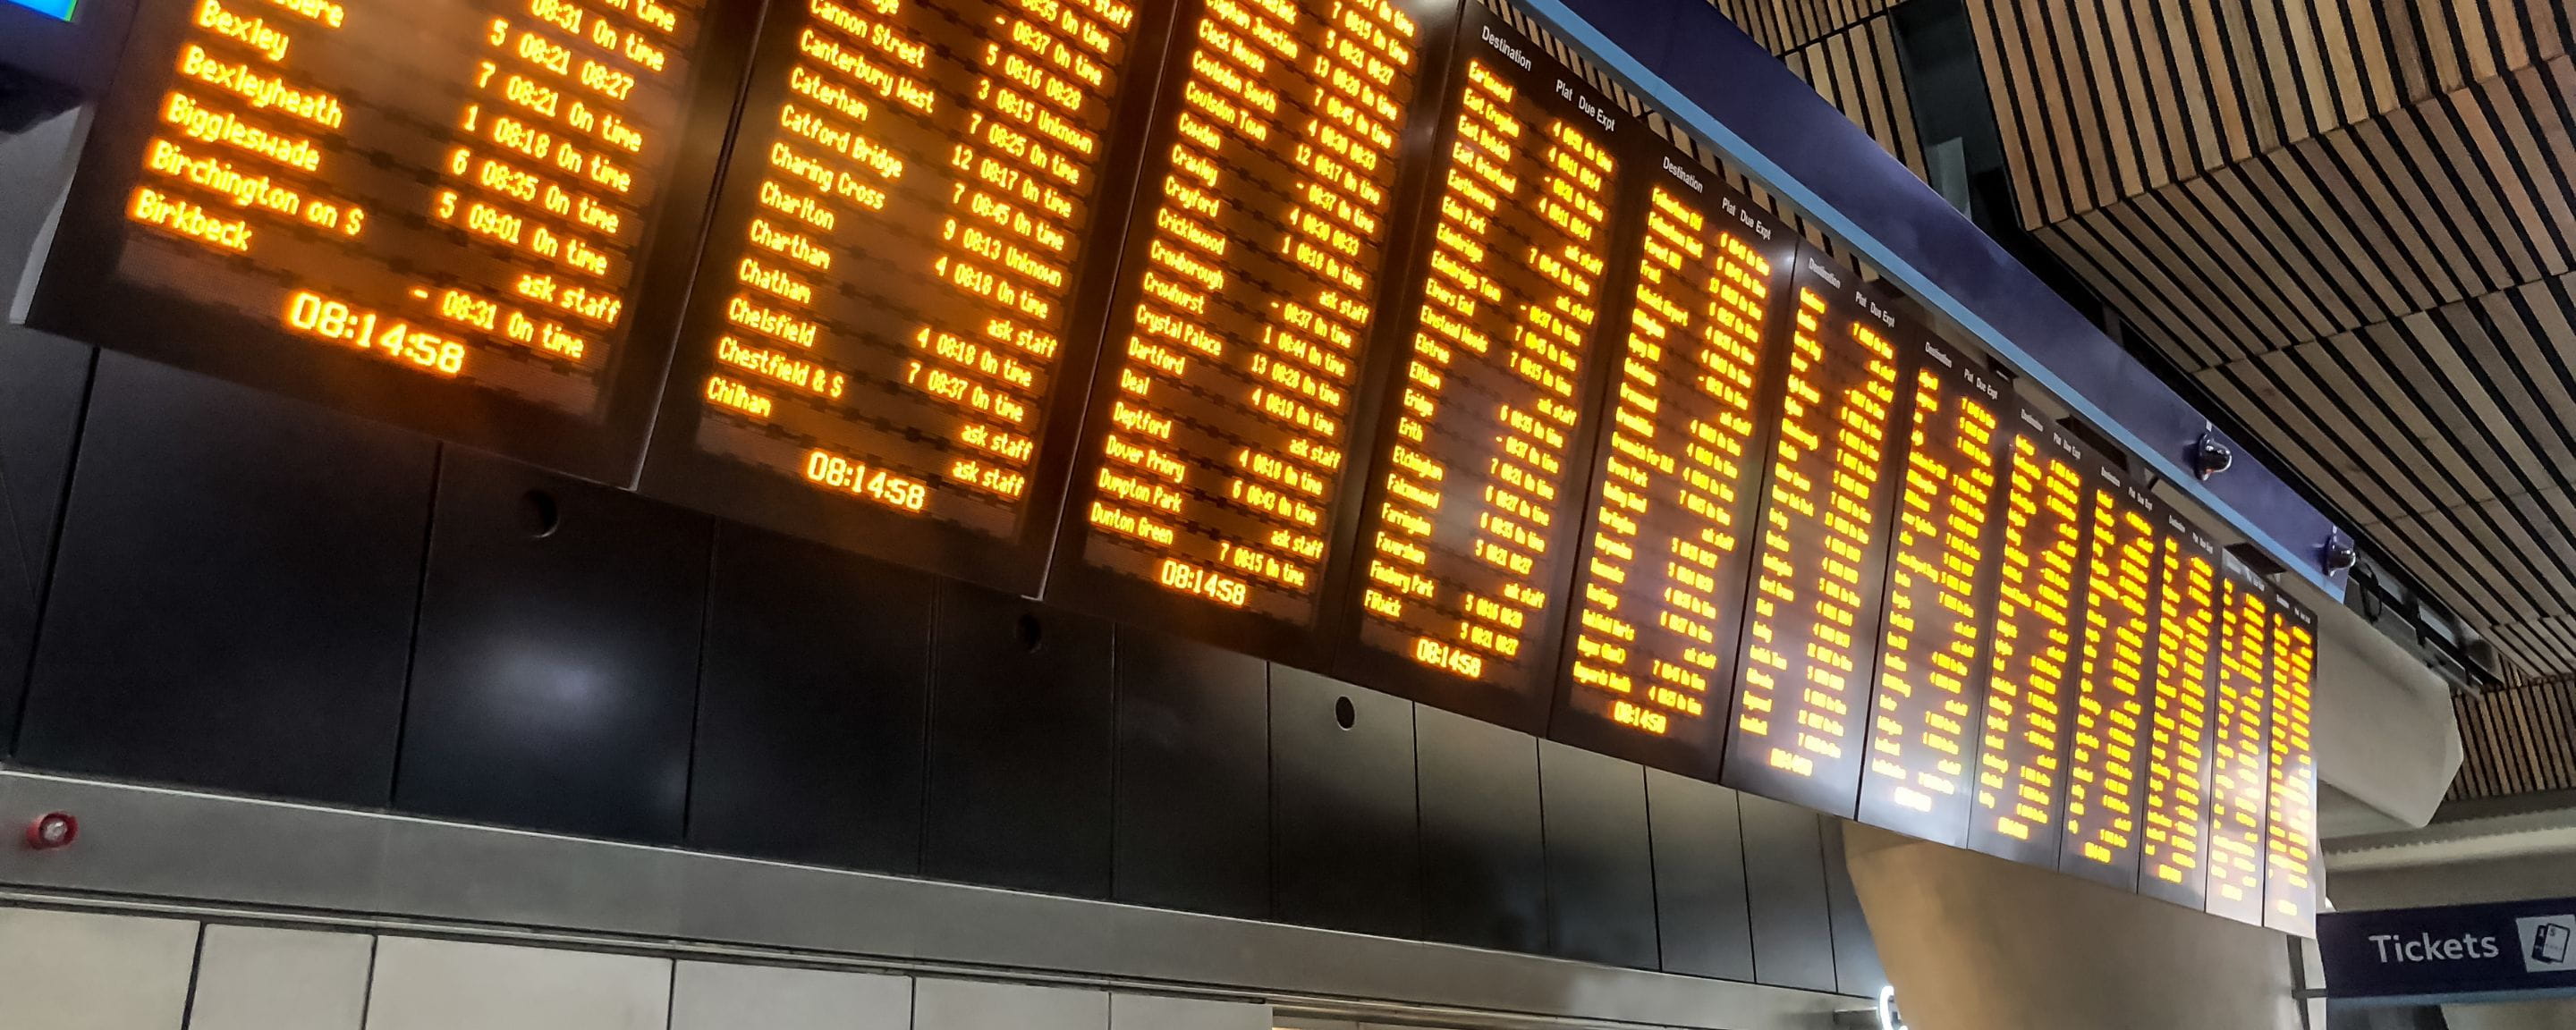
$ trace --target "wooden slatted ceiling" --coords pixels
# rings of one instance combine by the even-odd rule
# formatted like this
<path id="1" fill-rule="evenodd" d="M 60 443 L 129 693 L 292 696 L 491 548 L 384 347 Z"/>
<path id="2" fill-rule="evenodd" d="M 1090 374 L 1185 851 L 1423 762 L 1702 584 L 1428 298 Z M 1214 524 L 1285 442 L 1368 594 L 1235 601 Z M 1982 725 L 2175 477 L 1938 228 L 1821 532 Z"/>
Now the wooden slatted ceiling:
<path id="1" fill-rule="evenodd" d="M 1783 55 L 1834 35 L 1896 7 L 1903 0 L 1709 0 L 1716 7 L 1766 49 Z"/>
<path id="2" fill-rule="evenodd" d="M 2576 58 L 2561 57 L 2478 83 L 2040 228 L 2035 234 L 2191 373 L 2299 340 L 2311 339 L 2576 270 L 2576 201 L 2565 184 L 2576 177 L 2576 118 L 2567 99 L 2576 93 Z"/>
<path id="3" fill-rule="evenodd" d="M 2576 60 L 2568 3 L 2522 0 L 1966 0 L 2025 225 L 2130 324 L 2357 523 L 2356 529 L 2496 643 L 2512 675 L 2576 674 L 2576 370 Z"/>
<path id="4" fill-rule="evenodd" d="M 2084 0 L 1966 0 L 2027 227 L 2049 226 L 2101 206 L 2222 168 L 2568 52 L 2570 11 L 2552 0 Z"/>
<path id="5" fill-rule="evenodd" d="M 1924 155 L 1911 102 L 1901 71 L 1894 20 L 1881 14 L 1820 37 L 1783 55 L 1783 62 L 1920 178 L 1927 178 Z"/>
<path id="6" fill-rule="evenodd" d="M 2324 492 L 2366 538 L 2387 551 L 2440 599 L 2488 633 L 2507 656 L 2536 673 L 2576 672 L 2576 475 L 2576 275 L 2563 275 L 2229 362 L 2196 375 L 2218 400 Z"/>
<path id="7" fill-rule="evenodd" d="M 2560 680 L 2526 687 L 2455 698 L 2454 705 L 2464 745 L 2464 762 L 2448 793 L 2453 801 L 2576 789 L 2576 683 Z"/>
<path id="8" fill-rule="evenodd" d="M 2502 0 L 2431 4 L 2158 2 L 2060 5 L 1976 0 L 1998 115 L 2020 162 L 2020 194 L 2041 238 L 2280 450 L 2449 605 L 2477 620 L 2505 653 L 2509 671 L 2576 669 L 2576 506 L 2568 502 L 2576 445 L 2555 412 L 2576 420 L 2576 389 L 2559 350 L 2576 347 L 2576 290 L 2558 277 L 2576 269 L 2576 216 L 2564 183 L 2576 178 L 2567 99 L 2576 93 L 2563 10 Z M 1711 0 L 1911 168 L 1925 171 L 1886 2 Z M 2034 77 L 2037 55 L 2113 54 Z M 2017 53 L 1993 51 L 2001 27 L 2020 33 Z M 2062 152 L 2081 159 L 2052 168 L 2031 157 Z M 2011 135 L 2015 113 L 2037 137 Z"/>
<path id="9" fill-rule="evenodd" d="M 1777 0 L 1708 0 L 1712 5 L 1759 44 L 1777 54 L 1781 48 L 1776 45 L 1769 13 Z"/>
<path id="10" fill-rule="evenodd" d="M 1927 177 L 1925 155 L 1901 67 L 1894 21 L 1887 15 L 1903 0 L 1709 0 L 1717 8 L 1758 43 L 1782 58 L 1786 65 L 1919 177 Z"/>

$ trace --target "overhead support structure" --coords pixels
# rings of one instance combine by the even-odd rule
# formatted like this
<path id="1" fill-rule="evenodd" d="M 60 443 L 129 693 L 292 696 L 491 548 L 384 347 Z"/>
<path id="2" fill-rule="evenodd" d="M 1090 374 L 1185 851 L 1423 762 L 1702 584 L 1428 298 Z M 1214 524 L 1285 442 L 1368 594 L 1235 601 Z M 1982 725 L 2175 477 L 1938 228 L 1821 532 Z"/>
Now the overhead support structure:
<path id="1" fill-rule="evenodd" d="M 2340 602 L 2348 579 L 2332 556 L 2347 552 L 2352 538 L 2273 470 L 2248 460 L 2203 480 L 2200 455 L 2209 444 L 2239 455 L 2251 453 L 1905 168 L 1751 38 L 1702 0 L 1524 0 L 1598 60 L 1636 84 L 1654 106 L 1715 143 L 1730 161 L 1842 240 L 1912 295 L 1939 311 L 2118 443 L 2147 460 L 2158 475 L 2208 509 L 2302 581 Z"/>

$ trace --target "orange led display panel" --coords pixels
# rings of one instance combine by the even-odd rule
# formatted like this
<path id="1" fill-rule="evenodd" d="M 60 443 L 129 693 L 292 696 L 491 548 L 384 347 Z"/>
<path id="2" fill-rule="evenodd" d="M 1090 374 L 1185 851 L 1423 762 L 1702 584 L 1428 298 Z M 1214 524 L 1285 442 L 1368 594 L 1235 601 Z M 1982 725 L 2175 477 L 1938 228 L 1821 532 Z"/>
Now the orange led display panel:
<path id="1" fill-rule="evenodd" d="M 2025 406 L 2013 419 L 1998 563 L 2000 580 L 1994 610 L 1987 693 L 1981 716 L 1969 846 L 2014 861 L 2050 867 L 2057 865 L 2065 783 L 2064 757 L 2086 599 L 2085 531 L 2089 513 L 2088 454 L 2065 432 Z"/>
<path id="2" fill-rule="evenodd" d="M 2141 810 L 2146 755 L 2150 744 L 2157 625 L 2161 505 L 2122 470 L 2097 465 L 2087 485 L 2092 524 L 2086 544 L 2086 595 L 2065 753 L 2065 801 L 2059 869 L 2129 891 L 2135 886 L 2145 823 Z"/>
<path id="3" fill-rule="evenodd" d="M 888 559 L 1002 587 L 1033 591 L 1040 579 L 1061 473 L 1054 439 L 1087 381 L 1098 270 L 1130 187 L 1121 170 L 1132 163 L 1165 27 L 1165 5 L 1129 0 L 803 0 L 775 5 L 761 30 L 730 162 L 644 480 L 649 493 Z"/>
<path id="4" fill-rule="evenodd" d="M 2268 710 L 2273 612 L 2270 589 L 2253 570 L 2229 556 L 2222 561 L 2218 671 L 2212 709 L 2213 727 L 2209 881 L 2205 911 L 2261 926 L 2264 909 L 2265 820 L 2268 797 Z"/>
<path id="5" fill-rule="evenodd" d="M 1782 404 L 1769 451 L 1752 582 L 1745 605 L 1741 659 L 1721 782 L 1744 790 L 1846 817 L 1854 815 L 1865 753 L 1892 509 L 1901 484 L 1910 401 L 1907 336 L 1920 331 L 1892 293 L 1860 283 L 1858 275 L 1807 250 L 1799 257 Z"/>
<path id="6" fill-rule="evenodd" d="M 1312 648 L 1333 554 L 1334 529 L 1352 476 L 1352 445 L 1390 262 L 1391 223 L 1429 160 L 1418 93 L 1438 80 L 1425 72 L 1454 28 L 1454 14 L 1418 0 L 1210 0 L 1180 31 L 1177 59 L 1129 236 L 1102 360 L 1095 381 L 1047 596 L 1057 603 L 1093 607 L 1274 657 L 1293 658 Z"/>
<path id="7" fill-rule="evenodd" d="M 1891 540 L 1885 605 L 1874 694 L 1870 706 L 1858 817 L 1861 822 L 1956 846 L 1966 843 L 1987 666 L 1988 620 L 1997 586 L 1992 555 L 2001 533 L 2002 471 L 2011 410 L 1995 371 L 1937 338 L 1922 344 L 1911 382 L 1911 425 Z"/>
<path id="8" fill-rule="evenodd" d="M 1790 232 L 1690 156 L 1656 140 L 1639 152 L 1649 184 L 1641 232 L 1601 433 L 1590 466 L 1589 519 L 1584 526 L 1557 712 L 1549 730 L 1554 739 L 1687 775 L 1716 778 L 1735 673 L 1742 600 L 1752 560 L 1764 457 L 1785 368 L 1778 336 L 1788 309 L 1797 243 Z"/>
<path id="9" fill-rule="evenodd" d="M 758 5 L 737 0 L 457 0 L 440 3 L 358 3 L 351 0 L 144 0 L 118 80 L 100 110 L 27 320 L 40 328 L 618 483 L 631 476 L 660 376 L 671 289 L 651 288 L 659 269 L 680 269 L 697 231 L 713 160 L 686 140 L 722 135 L 741 39 Z"/>
<path id="10" fill-rule="evenodd" d="M 2144 793 L 2138 892 L 2197 910 L 2206 902 L 2209 860 L 2209 794 L 2212 766 L 2212 707 L 2221 614 L 2220 549 L 2210 537 L 2169 511 L 2163 520 L 2158 569 L 2158 623 Z"/>
<path id="11" fill-rule="evenodd" d="M 1434 195 L 1420 210 L 1419 249 L 1406 274 L 1412 302 L 1388 324 L 1390 369 L 1373 442 L 1345 595 L 1354 625 L 1343 658 L 1350 679 L 1523 730 L 1540 729 L 1552 700 L 1562 613 L 1577 540 L 1592 428 L 1586 415 L 1614 302 L 1611 242 L 1625 184 L 1638 178 L 1624 157 L 1643 126 L 1499 14 L 1470 3 L 1450 75 Z"/>
<path id="12" fill-rule="evenodd" d="M 2264 925 L 2300 937 L 2315 937 L 2320 894 L 2318 881 L 2316 760 L 2313 738 L 2313 709 L 2318 626 L 2315 613 L 2277 592 L 2273 599 L 2274 615 L 2269 699 L 2268 796 L 2265 837 Z"/>

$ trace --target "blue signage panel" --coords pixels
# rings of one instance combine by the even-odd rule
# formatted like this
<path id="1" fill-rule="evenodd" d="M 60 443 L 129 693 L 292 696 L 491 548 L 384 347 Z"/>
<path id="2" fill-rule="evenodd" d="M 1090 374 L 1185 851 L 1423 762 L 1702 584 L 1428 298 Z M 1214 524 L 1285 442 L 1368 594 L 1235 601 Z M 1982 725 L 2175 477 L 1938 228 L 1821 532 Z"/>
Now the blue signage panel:
<path id="1" fill-rule="evenodd" d="M 72 17 L 77 0 L 0 0 L 0 3 L 7 3 L 27 8 L 58 19 L 69 21 Z"/>
<path id="2" fill-rule="evenodd" d="M 2329 998 L 2417 1004 L 2469 1000 L 2576 995 L 2576 898 L 2452 907 L 2327 913 L 2320 917 L 2318 938 Z"/>

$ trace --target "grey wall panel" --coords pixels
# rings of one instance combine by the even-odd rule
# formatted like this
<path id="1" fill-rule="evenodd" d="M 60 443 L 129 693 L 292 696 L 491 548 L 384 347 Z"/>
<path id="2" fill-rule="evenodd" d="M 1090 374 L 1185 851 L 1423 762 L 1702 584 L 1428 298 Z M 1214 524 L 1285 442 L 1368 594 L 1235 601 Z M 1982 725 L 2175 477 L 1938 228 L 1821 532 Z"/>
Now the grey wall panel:
<path id="1" fill-rule="evenodd" d="M 960 967 L 1184 985 L 1234 996 L 1290 995 L 1347 999 L 1380 1012 L 1399 1005 L 1463 1008 L 1571 1021 L 1720 1030 L 1812 1030 L 1819 1015 L 1850 1005 L 1836 995 L 1068 898 L 335 809 L 0 770 L 0 826 L 20 825 L 46 811 L 77 811 L 85 817 L 80 847 L 48 854 L 0 847 L 0 882 L 22 890 L 118 901 L 202 903 L 255 914 L 276 905 L 421 921 L 419 929 L 475 937 L 570 934 L 572 947 L 594 946 L 600 934 L 649 950 L 678 941 L 761 946 Z M 443 882 L 434 894 L 407 888 L 435 870 Z"/>
<path id="2" fill-rule="evenodd" d="M 87 400 L 95 349 L 21 327 L 0 324 L 0 529 L 1 565 L 40 572 L 68 480 L 82 410 Z"/>
<path id="3" fill-rule="evenodd" d="M 913 1030 L 1109 1030 L 1110 996 L 1102 991 L 941 979 L 923 978 L 915 981 Z"/>
<path id="4" fill-rule="evenodd" d="M 375 940 L 371 935 L 304 931 L 229 925 L 208 925 L 204 931 L 186 1030 L 360 1030 L 364 1018 Z"/>
<path id="5" fill-rule="evenodd" d="M 1837 986 L 1829 901 L 1823 861 L 1821 815 L 1810 810 L 1750 794 L 1740 794 L 1757 981 L 1767 984 L 1831 992 Z"/>
<path id="6" fill-rule="evenodd" d="M 33 647 L 39 601 L 53 549 L 54 536 L 95 352 L 90 348 L 17 327 L 0 325 L 0 755 L 6 755 L 14 744 L 21 691 Z"/>
<path id="7" fill-rule="evenodd" d="M 1112 787 L 1116 730 L 1112 629 L 1104 622 L 957 583 L 942 585 L 935 620 L 924 873 L 947 879 L 1095 898 L 1108 895 L 1112 871 Z"/>
<path id="8" fill-rule="evenodd" d="M 1271 1006 L 1151 995 L 1115 994 L 1111 997 L 1110 1030 L 1272 1030 Z"/>
<path id="9" fill-rule="evenodd" d="M 433 815 L 648 842 L 676 842 L 681 838 L 712 526 L 698 515 L 454 447 L 443 459 L 404 733 L 397 806 Z"/>
<path id="10" fill-rule="evenodd" d="M 1274 917 L 1288 922 L 1390 936 L 1415 937 L 1421 928 L 1414 714 L 1412 703 L 1296 669 L 1273 665 L 1271 706 Z"/>
<path id="11" fill-rule="evenodd" d="M 380 938 L 364 1030 L 669 1030 L 673 962 L 655 958 L 390 936 Z"/>
<path id="12" fill-rule="evenodd" d="M 1268 664 L 1258 659 L 1138 629 L 1117 628 L 1117 756 L 1113 896 L 1122 902 L 1258 919 L 1268 913 L 1270 885 L 1268 706 Z"/>
<path id="13" fill-rule="evenodd" d="M 1650 768 L 1646 774 L 1662 968 L 1669 972 L 1747 981 L 1754 980 L 1752 932 L 1738 795 L 1734 790 Z"/>
<path id="14" fill-rule="evenodd" d="M 378 879 L 366 903 L 395 911 L 420 912 L 443 917 L 513 924 L 594 927 L 651 936 L 678 933 L 683 903 L 685 852 L 514 831 L 460 833 L 454 824 L 404 818 L 384 824 L 376 864 Z M 613 858 L 602 854 L 600 848 L 614 848 Z M 507 876 L 494 874 L 500 868 L 515 870 Z"/>
<path id="15" fill-rule="evenodd" d="M 1654 969 L 1659 965 L 1656 896 L 1644 771 L 1640 765 L 1547 741 L 1540 744 L 1551 951 L 1566 958 Z"/>
<path id="16" fill-rule="evenodd" d="M 1823 847 L 1837 983 L 1841 993 L 1874 998 L 1888 982 L 1866 915 L 1856 894 L 1844 838 L 1852 822 L 1830 817 L 1823 820 Z"/>
<path id="17" fill-rule="evenodd" d="M 437 446 L 427 439 L 121 355 L 100 358 L 34 668 L 18 755 L 32 765 L 354 805 L 383 805 L 389 799 Z"/>
<path id="18" fill-rule="evenodd" d="M 1434 708 L 1416 707 L 1415 728 L 1421 814 L 1421 874 L 1425 935 L 1432 940 L 1532 953 L 1545 951 L 1547 939 L 1547 894 L 1539 784 L 1539 742 L 1532 736 Z"/>
<path id="19" fill-rule="evenodd" d="M 919 863 L 933 578 L 796 540 L 725 524 L 718 527 L 691 773 L 689 844 L 711 850 L 894 873 L 914 872 Z"/>
<path id="20" fill-rule="evenodd" d="M 199 927 L 192 922 L 0 907 L 0 1008 L 0 1025 L 35 1030 L 178 1030 L 183 1016 Z"/>
<path id="21" fill-rule="evenodd" d="M 905 977 L 771 967 L 679 961 L 674 972 L 669 1030 L 911 1030 L 913 982 Z"/>

